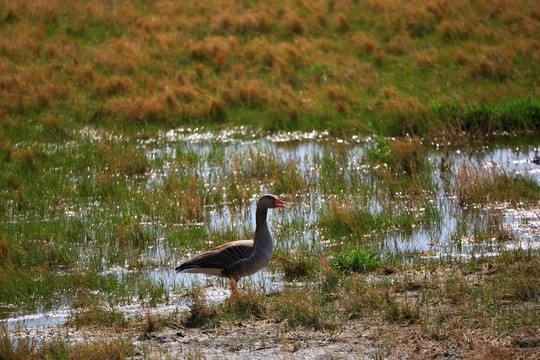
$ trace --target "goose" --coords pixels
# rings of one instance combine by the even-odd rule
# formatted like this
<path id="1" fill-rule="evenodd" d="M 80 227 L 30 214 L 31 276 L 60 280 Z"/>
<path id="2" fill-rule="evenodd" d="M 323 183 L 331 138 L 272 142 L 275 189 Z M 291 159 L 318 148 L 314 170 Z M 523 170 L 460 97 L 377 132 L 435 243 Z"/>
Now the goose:
<path id="1" fill-rule="evenodd" d="M 243 277 L 251 275 L 255 273 L 267 265 L 271 261 L 273 250 L 273 239 L 267 224 L 267 213 L 268 209 L 277 208 L 286 208 L 287 203 L 279 199 L 272 195 L 267 194 L 262 196 L 257 202 L 256 217 L 256 228 L 253 240 L 242 240 L 226 243 L 218 246 L 196 255 L 175 268 L 177 273 L 200 273 L 229 278 L 231 289 L 231 299 L 238 296 L 237 282 Z"/>

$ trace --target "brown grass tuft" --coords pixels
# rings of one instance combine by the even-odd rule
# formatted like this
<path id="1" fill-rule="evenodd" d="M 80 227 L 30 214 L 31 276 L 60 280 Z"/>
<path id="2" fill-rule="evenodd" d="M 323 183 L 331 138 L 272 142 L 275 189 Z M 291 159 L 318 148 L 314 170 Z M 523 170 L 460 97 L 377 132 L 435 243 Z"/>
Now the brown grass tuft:
<path id="1" fill-rule="evenodd" d="M 13 156 L 14 151 L 12 147 L 8 144 L 0 140 L 0 156 L 3 157 L 4 160 L 11 160 Z"/>
<path id="2" fill-rule="evenodd" d="M 395 173 L 415 174 L 424 166 L 425 158 L 425 151 L 419 137 L 399 139 L 388 142 L 392 150 L 392 161 L 389 165 Z"/>
<path id="3" fill-rule="evenodd" d="M 209 319 L 216 316 L 217 312 L 215 308 L 211 307 L 207 304 L 206 300 L 202 291 L 199 287 L 191 291 L 187 294 L 191 300 L 191 304 L 189 313 L 187 317 L 182 321 L 185 326 L 190 327 L 195 327 L 199 326 L 203 324 Z"/>
<path id="4" fill-rule="evenodd" d="M 114 72 L 133 72 L 138 68 L 142 66 L 147 66 L 150 62 L 150 57 L 147 51 L 144 51 L 140 43 L 131 41 L 126 38 L 112 40 L 101 47 L 94 49 L 95 64 L 97 69 L 104 68 Z"/>
<path id="5" fill-rule="evenodd" d="M 221 100 L 216 98 L 211 98 L 209 104 L 208 110 L 208 114 L 213 117 L 216 117 L 223 116 L 225 112 L 224 110 L 224 106 Z"/>
<path id="6" fill-rule="evenodd" d="M 460 205 L 481 204 L 500 202 L 506 201 L 512 204 L 525 203 L 535 204 L 540 198 L 540 187 L 535 181 L 522 176 L 510 175 L 506 173 L 494 170 L 488 170 L 470 165 L 464 165 L 459 171 L 457 178 L 459 184 L 459 188 L 458 200 Z"/>
<path id="7" fill-rule="evenodd" d="M 130 355 L 133 355 L 133 345 L 127 340 L 120 340 L 101 340 L 99 341 L 76 345 L 72 349 L 69 358 L 75 360 L 84 359 L 88 360 L 109 359 L 124 359 L 129 358 Z"/>
<path id="8" fill-rule="evenodd" d="M 244 105 L 253 107 L 263 105 L 268 102 L 268 96 L 267 92 L 262 83 L 253 81 L 246 84 L 242 84 L 236 88 L 230 90 L 226 89 L 221 94 L 222 99 L 227 102 L 231 104 Z"/>
<path id="9" fill-rule="evenodd" d="M 383 51 L 380 49 L 379 49 L 376 54 L 374 61 L 375 65 L 381 65 L 384 60 L 385 56 Z"/>
<path id="10" fill-rule="evenodd" d="M 336 101 L 332 103 L 334 107 L 340 114 L 345 115 L 347 115 L 349 112 L 349 108 L 346 104 L 341 101 Z"/>
<path id="11" fill-rule="evenodd" d="M 201 183 L 197 177 L 191 177 L 180 178 L 172 177 L 168 178 L 165 183 L 165 191 L 171 194 L 170 199 L 166 199 L 174 205 L 174 212 L 175 220 L 181 222 L 186 223 L 191 221 L 202 222 L 205 216 L 204 210 L 205 200 Z"/>
<path id="12" fill-rule="evenodd" d="M 337 19 L 337 23 L 336 27 L 338 31 L 345 32 L 349 31 L 350 29 L 350 27 L 349 22 L 347 18 L 344 14 L 339 14 Z"/>
<path id="13" fill-rule="evenodd" d="M 195 85 L 187 84 L 185 85 L 180 87 L 176 87 L 172 89 L 173 93 L 179 98 L 184 101 L 198 101 L 201 97 L 203 93 L 202 89 Z"/>
<path id="14" fill-rule="evenodd" d="M 19 151 L 15 153 L 13 157 L 15 161 L 22 165 L 32 168 L 36 167 L 36 164 L 45 159 L 48 156 L 39 149 L 35 149 L 29 148 L 31 149 L 24 149 Z"/>
<path id="15" fill-rule="evenodd" d="M 456 52 L 454 59 L 455 62 L 460 65 L 464 65 L 469 61 L 469 57 L 468 56 L 464 51 L 460 50 Z"/>
<path id="16" fill-rule="evenodd" d="M 440 21 L 444 19 L 448 16 L 448 4 L 446 0 L 439 0 L 428 3 L 426 6 L 427 10 L 432 14 L 437 21 Z"/>
<path id="17" fill-rule="evenodd" d="M 468 72 L 474 77 L 481 77 L 502 80 L 510 77 L 514 71 L 514 59 L 515 55 L 514 50 L 510 48 L 504 49 L 487 49 L 478 59 L 469 61 Z"/>
<path id="18" fill-rule="evenodd" d="M 396 99 L 397 97 L 397 93 L 395 89 L 393 88 L 384 88 L 383 91 L 383 93 L 386 99 Z"/>
<path id="19" fill-rule="evenodd" d="M 419 53 L 416 57 L 416 62 L 419 68 L 424 69 L 432 68 L 435 67 L 436 63 L 435 57 L 432 55 L 424 53 Z"/>
<path id="20" fill-rule="evenodd" d="M 218 33 L 229 29 L 232 28 L 233 22 L 233 16 L 230 11 L 226 10 L 225 12 L 221 13 L 217 19 L 216 20 L 214 26 L 214 33 Z"/>
<path id="21" fill-rule="evenodd" d="M 135 146 L 129 146 L 125 148 L 122 148 L 118 145 L 108 142 L 101 142 L 97 148 L 98 154 L 103 161 L 102 168 L 111 174 L 118 174 L 130 176 L 144 175 L 147 169 L 147 160 L 143 152 Z"/>
<path id="22" fill-rule="evenodd" d="M 325 26 L 327 22 L 326 14 L 322 12 L 320 12 L 315 15 L 316 20 L 320 24 L 318 25 Z"/>
<path id="23" fill-rule="evenodd" d="M 104 83 L 98 84 L 96 88 L 96 93 L 101 96 L 106 96 L 106 97 L 118 94 L 119 93 L 124 93 L 133 88 L 133 82 L 130 78 L 124 77 L 117 75 L 115 75 L 110 78 Z"/>
<path id="24" fill-rule="evenodd" d="M 201 63 L 194 67 L 195 74 L 198 79 L 203 79 L 205 75 L 206 71 L 206 66 L 202 63 Z"/>
<path id="25" fill-rule="evenodd" d="M 467 36 L 471 33 L 472 29 L 468 26 L 456 20 L 446 20 L 441 22 L 437 29 L 441 32 L 443 39 L 449 40 L 463 38 Z"/>
<path id="26" fill-rule="evenodd" d="M 129 100 L 127 104 L 118 103 L 114 103 L 113 111 L 119 114 L 123 120 L 129 123 L 140 123 L 157 122 L 165 120 L 167 113 L 167 102 L 165 97 L 161 96 L 153 96 L 151 97 L 134 97 Z"/>
<path id="27" fill-rule="evenodd" d="M 8 244 L 5 240 L 0 240 L 0 264 L 2 264 L 6 263 L 9 257 Z"/>
<path id="28" fill-rule="evenodd" d="M 214 64 L 217 70 L 220 70 L 228 63 L 231 52 L 235 44 L 232 38 L 216 37 L 206 39 L 193 45 L 190 50 L 190 54 L 193 59 L 201 61 L 205 63 Z"/>
<path id="29" fill-rule="evenodd" d="M 415 3 L 410 3 L 407 7 L 406 11 L 402 15 L 404 21 L 411 36 L 416 37 L 420 37 L 434 29 L 437 21 L 434 15 L 423 5 Z"/>
<path id="30" fill-rule="evenodd" d="M 327 89 L 328 93 L 328 98 L 334 101 L 347 101 L 349 98 L 348 94 L 345 88 L 341 86 L 334 85 L 330 85 Z"/>
<path id="31" fill-rule="evenodd" d="M 198 119 L 202 118 L 202 114 L 199 110 L 199 109 L 193 106 L 181 104 L 176 108 L 176 112 L 182 120 L 183 119 Z"/>
<path id="32" fill-rule="evenodd" d="M 45 129 L 51 132 L 62 132 L 63 130 L 62 125 L 62 121 L 60 120 L 56 117 L 52 115 L 44 115 L 40 120 L 40 121 L 44 128 Z"/>
<path id="33" fill-rule="evenodd" d="M 264 66 L 269 67 L 269 68 L 273 67 L 274 63 L 276 60 L 275 54 L 270 50 L 268 49 L 266 49 L 263 54 L 262 57 L 263 62 Z"/>
<path id="34" fill-rule="evenodd" d="M 354 40 L 354 44 L 355 42 L 360 49 L 361 49 L 362 53 L 368 54 L 372 54 L 378 45 L 370 38 L 364 33 L 360 33 Z"/>
<path id="35" fill-rule="evenodd" d="M 148 334 L 153 332 L 157 330 L 158 326 L 158 324 L 155 317 L 149 312 L 147 312 L 144 318 L 144 321 L 142 325 L 142 331 L 144 334 Z"/>
<path id="36" fill-rule="evenodd" d="M 235 29 L 237 33 L 241 34 L 245 34 L 251 32 L 264 32 L 269 27 L 270 23 L 267 13 L 260 11 L 254 11 L 243 15 L 239 17 L 236 23 Z"/>
<path id="37" fill-rule="evenodd" d="M 385 47 L 388 52 L 389 53 L 395 55 L 402 55 L 406 53 L 406 44 L 400 40 L 392 40 L 394 41 L 390 41 L 385 44 Z"/>
<path id="38" fill-rule="evenodd" d="M 286 31 L 287 32 L 291 34 L 302 34 L 304 27 L 298 15 L 294 12 L 288 12 L 284 17 L 282 21 L 283 27 Z"/>
<path id="39" fill-rule="evenodd" d="M 17 76 L 4 76 L 0 77 L 0 89 L 5 90 L 16 92 L 20 92 L 25 91 L 27 87 L 25 83 Z"/>
<path id="40" fill-rule="evenodd" d="M 81 83 L 87 83 L 93 81 L 96 76 L 96 72 L 94 66 L 92 65 L 77 65 L 79 66 L 75 66 L 72 70 Z"/>

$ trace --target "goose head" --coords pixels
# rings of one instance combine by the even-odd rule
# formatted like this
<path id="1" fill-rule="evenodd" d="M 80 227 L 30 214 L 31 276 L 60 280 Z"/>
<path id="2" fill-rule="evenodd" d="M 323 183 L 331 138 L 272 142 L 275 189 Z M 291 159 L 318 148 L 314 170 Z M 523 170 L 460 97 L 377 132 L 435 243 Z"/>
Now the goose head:
<path id="1" fill-rule="evenodd" d="M 263 195 L 259 200 L 257 204 L 258 209 L 259 208 L 267 209 L 274 208 L 285 208 L 287 203 L 279 199 L 272 195 L 268 194 L 267 195 Z"/>

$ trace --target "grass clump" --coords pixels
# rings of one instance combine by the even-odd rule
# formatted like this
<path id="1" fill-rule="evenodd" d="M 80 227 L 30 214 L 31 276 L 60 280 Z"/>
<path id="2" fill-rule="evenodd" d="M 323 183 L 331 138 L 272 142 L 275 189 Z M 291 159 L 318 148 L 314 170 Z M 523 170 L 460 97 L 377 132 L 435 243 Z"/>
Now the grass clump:
<path id="1" fill-rule="evenodd" d="M 414 224 L 419 223 L 429 216 L 433 216 L 430 212 L 424 213 L 424 217 L 417 216 L 411 211 L 405 210 L 395 213 L 390 211 L 372 212 L 363 208 L 357 204 L 339 204 L 333 201 L 328 208 L 322 209 L 320 213 L 319 224 L 327 235 L 335 239 L 348 239 L 358 241 L 364 241 L 368 238 L 389 230 L 408 231 L 412 230 Z"/>
<path id="2" fill-rule="evenodd" d="M 422 146 L 420 139 L 417 137 L 409 139 L 410 138 L 387 140 L 382 136 L 378 136 L 373 147 L 365 149 L 365 155 L 369 162 L 374 165 L 380 165 L 388 167 L 392 174 L 400 174 L 412 175 L 417 174 L 423 167 L 425 159 L 425 150 Z"/>
<path id="3" fill-rule="evenodd" d="M 404 303 L 404 304 L 396 302 L 390 302 L 385 306 L 384 318 L 389 321 L 396 322 L 416 323 L 420 318 L 420 311 L 419 307 L 409 303 L 409 302 Z"/>
<path id="4" fill-rule="evenodd" d="M 110 311 L 97 306 L 93 306 L 88 309 L 81 311 L 83 312 L 76 313 L 74 317 L 71 321 L 77 328 L 84 327 L 100 327 L 120 329 L 125 329 L 129 325 L 126 319 L 122 314 L 112 310 Z"/>
<path id="5" fill-rule="evenodd" d="M 300 251 L 292 255 L 280 255 L 276 256 L 276 260 L 280 266 L 284 273 L 285 280 L 301 279 L 313 275 L 317 272 L 318 268 L 318 262 L 316 257 L 312 254 L 308 253 L 304 251 Z"/>
<path id="6" fill-rule="evenodd" d="M 2 326 L 0 333 L 0 359 L 53 359 L 80 360 L 84 359 L 93 360 L 104 359 L 117 360 L 121 360 L 129 358 L 134 355 L 134 346 L 128 339 L 101 340 L 71 345 L 61 340 L 55 340 L 51 342 L 40 344 L 35 343 L 28 339 L 18 338 L 16 343 L 10 338 L 10 334 L 5 326 Z"/>
<path id="7" fill-rule="evenodd" d="M 277 297 L 275 301 L 271 304 L 272 308 L 272 314 L 275 314 L 276 320 L 285 323 L 287 327 L 294 328 L 298 326 L 302 326 L 306 328 L 319 330 L 324 329 L 331 329 L 336 326 L 336 322 L 331 314 L 332 312 L 329 307 L 333 304 L 327 302 L 316 292 L 310 289 L 287 289 L 281 296 Z"/>
<path id="8" fill-rule="evenodd" d="M 343 309 L 346 319 L 354 319 L 372 315 L 383 307 L 388 297 L 388 292 L 386 288 L 368 283 L 365 278 L 356 273 L 351 273 L 349 276 L 345 277 L 339 290 L 338 298 Z"/>
<path id="9" fill-rule="evenodd" d="M 522 175 L 510 174 L 504 171 L 479 169 L 468 166 L 464 166 L 460 171 L 457 177 L 459 185 L 458 190 L 459 192 L 458 197 L 459 203 L 463 205 L 472 204 L 489 204 L 497 202 L 508 202 L 514 205 L 524 203 L 531 205 L 537 204 L 540 199 L 540 185 L 532 178 Z"/>
<path id="10" fill-rule="evenodd" d="M 198 287 L 191 290 L 187 296 L 192 300 L 188 314 L 181 321 L 184 326 L 191 327 L 201 327 L 214 326 L 222 323 L 240 321 L 251 319 L 260 319 L 266 317 L 269 313 L 267 305 L 267 300 L 265 295 L 251 289 L 242 290 L 237 297 L 228 301 L 218 304 L 208 304 L 201 288 Z"/>
<path id="11" fill-rule="evenodd" d="M 215 319 L 217 315 L 217 310 L 213 307 L 208 305 L 201 288 L 195 287 L 187 294 L 191 301 L 190 309 L 186 318 L 182 322 L 185 326 L 190 327 L 195 327 L 202 326 L 206 324 Z"/>
<path id="12" fill-rule="evenodd" d="M 372 271 L 385 266 L 385 262 L 373 247 L 362 248 L 358 245 L 355 249 L 348 251 L 333 254 L 334 259 L 331 263 L 334 268 L 342 271 L 363 273 Z"/>

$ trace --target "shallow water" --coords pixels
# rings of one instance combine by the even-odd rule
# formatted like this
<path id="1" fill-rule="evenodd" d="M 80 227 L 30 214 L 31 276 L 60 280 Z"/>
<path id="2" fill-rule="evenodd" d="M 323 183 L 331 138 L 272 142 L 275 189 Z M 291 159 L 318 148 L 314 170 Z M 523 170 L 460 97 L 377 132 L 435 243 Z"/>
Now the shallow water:
<path id="1" fill-rule="evenodd" d="M 418 226 L 409 231 L 386 231 L 377 246 L 382 254 L 418 255 L 414 261 L 431 260 L 452 257 L 491 256 L 502 249 L 540 248 L 540 211 L 509 207 L 508 203 L 486 208 L 460 208 L 457 203 L 456 194 L 448 191 L 443 181 L 455 181 L 451 176 L 441 173 L 442 158 L 453 175 L 466 164 L 477 168 L 500 169 L 512 174 L 524 174 L 540 183 L 540 167 L 531 161 L 539 155 L 540 140 L 523 144 L 506 140 L 504 143 L 465 148 L 433 145 L 427 156 L 432 171 L 435 193 L 425 195 L 440 215 L 440 221 L 432 226 Z M 346 182 L 357 177 L 368 182 L 373 170 L 363 160 L 365 149 L 372 146 L 371 139 L 354 136 L 348 139 L 336 139 L 323 132 L 266 134 L 237 128 L 217 133 L 203 132 L 199 130 L 181 129 L 167 132 L 156 138 L 139 142 L 151 164 L 158 160 L 164 165 L 152 167 L 143 185 L 148 189 L 161 185 L 172 171 L 183 171 L 198 175 L 209 189 L 219 187 L 230 169 L 253 159 L 253 154 L 293 166 L 308 184 L 316 184 L 319 179 L 325 176 L 323 162 L 345 157 L 339 168 L 331 170 L 344 176 Z M 136 272 L 164 288 L 171 300 L 157 306 L 166 309 L 186 309 L 190 303 L 182 296 L 185 289 L 197 285 L 203 285 L 208 301 L 222 301 L 229 296 L 228 281 L 202 275 L 176 275 L 173 268 L 193 254 L 191 250 L 175 248 L 165 239 L 171 227 L 154 220 L 140 223 L 144 230 L 151 233 L 157 239 L 140 257 L 148 267 L 137 271 L 117 266 L 103 269 L 102 276 L 112 274 L 125 282 Z M 276 249 L 289 252 L 301 247 L 317 249 L 331 248 L 340 244 L 340 239 L 325 239 L 317 226 L 320 210 L 339 195 L 318 191 L 305 193 L 283 194 L 283 199 L 289 202 L 288 209 L 269 213 L 269 225 L 276 237 Z M 247 207 L 224 200 L 221 206 L 206 209 L 206 217 L 202 223 L 190 223 L 190 227 L 204 227 L 210 231 L 224 229 L 243 229 L 250 234 L 254 226 L 255 203 L 260 193 L 268 191 L 268 184 L 261 183 L 251 197 Z M 1 321 L 11 330 L 18 328 L 48 326 L 66 322 L 73 314 L 68 305 L 57 309 L 7 317 Z M 472 234 L 475 230 L 487 228 L 496 217 L 506 230 L 514 235 L 517 240 L 509 243 L 474 243 Z M 264 270 L 240 282 L 242 286 L 252 286 L 266 292 L 283 291 L 284 284 L 279 274 Z M 100 211 L 97 204 L 82 210 L 76 206 L 66 206 L 65 216 L 91 221 L 93 212 Z M 115 310 L 128 314 L 140 311 L 144 304 L 136 303 L 115 306 Z M 179 152 L 192 152 L 197 160 L 188 166 L 178 166 Z M 409 210 L 420 215 L 426 210 L 415 205 Z M 369 206 L 374 210 L 380 210 L 380 201 L 372 201 Z M 98 139 L 100 135 L 89 131 L 87 137 Z M 212 239 L 206 239 L 207 245 L 212 246 Z M 348 194 L 346 198 L 355 199 L 354 194 Z"/>

